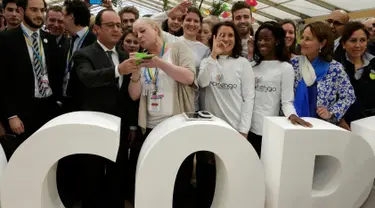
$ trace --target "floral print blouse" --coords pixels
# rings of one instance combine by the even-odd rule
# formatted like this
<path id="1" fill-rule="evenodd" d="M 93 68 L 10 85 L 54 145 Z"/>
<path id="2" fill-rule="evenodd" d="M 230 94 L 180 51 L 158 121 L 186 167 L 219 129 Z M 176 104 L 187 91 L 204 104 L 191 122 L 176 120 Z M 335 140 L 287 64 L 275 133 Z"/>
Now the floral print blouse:
<path id="1" fill-rule="evenodd" d="M 327 108 L 330 113 L 334 114 L 337 120 L 339 122 L 349 108 L 356 100 L 355 94 L 349 78 L 345 71 L 343 66 L 338 62 L 332 59 L 329 69 L 327 73 L 323 79 L 317 82 L 317 106 Z M 300 72 L 299 61 L 298 57 L 294 57 L 296 58 L 291 59 L 291 63 L 294 69 L 295 73 L 294 89 L 296 89 L 299 83 L 302 79 L 302 75 Z"/>

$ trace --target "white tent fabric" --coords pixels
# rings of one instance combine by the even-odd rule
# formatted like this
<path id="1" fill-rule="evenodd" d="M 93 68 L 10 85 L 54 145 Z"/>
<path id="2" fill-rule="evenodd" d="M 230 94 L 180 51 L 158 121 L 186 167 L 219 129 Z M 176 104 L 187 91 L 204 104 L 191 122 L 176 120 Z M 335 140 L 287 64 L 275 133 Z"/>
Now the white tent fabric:
<path id="1" fill-rule="evenodd" d="M 342 9 L 349 12 L 370 9 L 375 9 L 375 0 L 257 0 L 258 4 L 255 8 L 257 9 L 253 14 L 254 19 L 261 22 L 268 21 L 275 21 L 286 18 L 296 20 L 325 15 L 328 15 L 333 9 Z M 136 6 L 140 11 L 141 16 L 148 14 L 152 14 L 160 12 L 163 10 L 163 0 L 122 0 L 122 4 L 118 9 L 125 6 Z M 210 9 L 213 1 L 219 1 L 217 0 L 203 0 L 202 7 L 200 8 Z M 168 7 L 173 7 L 183 0 L 169 0 Z M 63 0 L 47 0 L 47 3 L 54 4 L 62 4 Z M 91 13 L 95 14 L 102 9 L 100 6 L 94 6 Z M 227 0 L 229 8 L 231 8 L 232 4 L 237 1 L 231 0 Z M 200 4 L 201 0 L 196 0 L 197 7 Z"/>

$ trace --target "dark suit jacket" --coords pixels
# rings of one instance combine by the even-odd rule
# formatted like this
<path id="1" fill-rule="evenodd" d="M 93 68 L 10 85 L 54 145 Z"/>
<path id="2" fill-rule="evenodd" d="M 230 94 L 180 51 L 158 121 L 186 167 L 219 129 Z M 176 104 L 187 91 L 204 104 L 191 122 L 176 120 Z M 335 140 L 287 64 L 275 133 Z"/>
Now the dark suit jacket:
<path id="1" fill-rule="evenodd" d="M 30 110 L 29 103 L 33 100 L 35 92 L 35 83 L 33 69 L 26 42 L 23 35 L 21 27 L 8 31 L 1 34 L 0 47 L 0 69 L 1 89 L 4 95 L 2 98 L 4 115 L 8 118 L 12 116 L 17 115 L 21 117 L 28 114 Z M 57 46 L 55 37 L 49 35 L 41 30 L 40 35 L 42 39 L 44 53 L 46 61 L 48 76 L 50 84 L 53 93 L 52 97 L 58 100 L 61 95 L 63 69 L 60 63 L 61 56 L 58 56 Z"/>
<path id="2" fill-rule="evenodd" d="M 78 86 L 76 74 L 74 71 L 74 68 L 70 69 L 70 77 L 67 88 L 67 95 L 71 97 L 76 98 L 76 90 Z M 94 43 L 97 39 L 95 34 L 90 31 L 89 31 L 87 35 L 83 41 L 81 46 L 80 49 L 84 48 Z M 63 65 L 64 65 L 64 71 L 66 68 L 66 61 L 68 52 L 70 45 L 70 40 L 69 38 L 68 45 L 69 43 L 68 48 L 65 53 L 64 58 L 65 61 Z M 74 101 L 75 103 L 78 101 Z"/>
<path id="3" fill-rule="evenodd" d="M 333 59 L 341 63 L 342 63 L 341 60 L 342 62 L 341 58 L 345 55 L 346 52 L 345 49 L 344 49 L 342 44 L 340 40 L 340 44 L 339 45 L 334 52 Z"/>
<path id="4" fill-rule="evenodd" d="M 73 70 L 77 75 L 79 87 L 78 88 L 78 101 L 80 110 L 86 110 L 103 112 L 118 116 L 122 118 L 122 123 L 126 125 L 133 125 L 137 126 L 137 117 L 138 113 L 137 108 L 137 102 L 132 101 L 128 92 L 128 88 L 130 76 L 123 76 L 123 80 L 120 90 L 118 86 L 118 80 L 115 76 L 115 67 L 101 46 L 96 42 L 91 45 L 75 52 L 73 56 L 73 61 L 74 65 Z M 120 63 L 127 59 L 128 55 L 117 49 L 119 57 L 119 63 Z"/>

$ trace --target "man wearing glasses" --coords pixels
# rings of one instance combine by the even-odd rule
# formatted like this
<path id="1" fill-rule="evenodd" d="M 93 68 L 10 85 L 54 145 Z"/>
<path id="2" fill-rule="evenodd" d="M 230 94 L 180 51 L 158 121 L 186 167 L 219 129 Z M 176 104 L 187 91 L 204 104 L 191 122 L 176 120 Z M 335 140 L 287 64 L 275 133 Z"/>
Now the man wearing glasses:
<path id="1" fill-rule="evenodd" d="M 136 103 L 131 101 L 128 92 L 128 88 L 131 72 L 138 70 L 135 59 L 130 57 L 116 47 L 122 35 L 122 28 L 120 16 L 114 10 L 108 9 L 104 9 L 97 14 L 94 27 L 97 32 L 97 41 L 90 45 L 75 52 L 73 56 L 74 65 L 73 70 L 77 75 L 80 85 L 78 90 L 80 99 L 79 106 L 80 110 L 96 111 L 114 115 L 121 118 L 121 140 L 117 159 L 115 163 L 101 157 L 92 155 L 87 155 L 81 160 L 83 169 L 81 181 L 84 185 L 82 192 L 82 208 L 100 208 L 104 207 L 115 208 L 124 208 L 126 189 L 126 172 L 128 149 L 128 143 L 127 141 L 130 125 L 136 123 L 137 117 L 131 118 L 132 112 L 137 111 Z"/>
<path id="2" fill-rule="evenodd" d="M 336 47 L 334 49 L 336 50 L 340 43 L 341 36 L 344 29 L 344 26 L 349 22 L 350 18 L 347 12 L 346 12 L 342 10 L 336 10 L 331 13 L 326 21 L 326 23 L 330 26 L 332 31 L 334 35 L 335 42 L 334 46 Z"/>
<path id="3" fill-rule="evenodd" d="M 326 22 L 330 27 L 333 33 L 335 41 L 334 42 L 334 56 L 336 60 L 341 60 L 338 58 L 342 56 L 340 55 L 345 52 L 340 42 L 343 31 L 346 24 L 349 23 L 350 18 L 347 12 L 346 12 L 342 10 L 334 10 L 329 16 L 326 20 Z"/>

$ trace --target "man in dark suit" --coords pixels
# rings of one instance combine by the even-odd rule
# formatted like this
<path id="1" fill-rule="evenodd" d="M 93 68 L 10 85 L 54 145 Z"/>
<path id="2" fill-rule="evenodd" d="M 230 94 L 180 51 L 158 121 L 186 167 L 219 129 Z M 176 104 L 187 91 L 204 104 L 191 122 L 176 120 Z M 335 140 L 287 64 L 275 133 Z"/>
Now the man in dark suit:
<path id="1" fill-rule="evenodd" d="M 75 94 L 77 86 L 75 73 L 72 70 L 72 62 L 71 60 L 73 55 L 76 51 L 89 45 L 96 41 L 96 35 L 89 30 L 90 18 L 90 11 L 84 2 L 80 0 L 65 0 L 63 7 L 63 21 L 65 28 L 68 32 L 71 37 L 69 44 L 69 48 L 66 53 L 64 81 L 63 86 L 63 94 L 64 98 L 63 103 L 63 107 L 65 112 L 69 112 L 77 110 L 77 104 L 75 100 L 76 95 Z"/>
<path id="2" fill-rule="evenodd" d="M 67 54 L 66 53 L 69 48 L 69 41 L 65 35 L 64 33 L 65 29 L 63 21 L 63 17 L 62 8 L 61 6 L 52 6 L 47 9 L 46 16 L 46 28 L 50 34 L 56 37 L 56 42 L 58 46 L 58 47 L 62 52 L 63 54 Z"/>
<path id="3" fill-rule="evenodd" d="M 128 59 L 128 55 L 123 53 L 115 47 L 121 36 L 121 19 L 114 10 L 106 9 L 99 12 L 95 20 L 95 28 L 98 33 L 98 40 L 91 45 L 76 52 L 73 56 L 74 71 L 77 75 L 79 83 L 78 92 L 79 98 L 79 110 L 86 110 L 103 112 L 121 117 L 121 132 L 120 145 L 116 165 L 103 158 L 96 156 L 87 156 L 83 162 L 82 166 L 85 171 L 82 180 L 84 185 L 82 207 L 85 208 L 107 207 L 116 208 L 124 207 L 126 170 L 128 142 L 127 137 L 130 125 L 135 123 L 136 116 L 131 116 L 136 109 L 135 102 L 128 102 L 131 100 L 128 93 L 129 75 L 132 71 L 138 70 L 135 59 Z M 109 187 L 109 190 L 104 190 L 100 187 Z M 106 200 L 102 199 L 106 196 Z"/>
<path id="4" fill-rule="evenodd" d="M 1 34 L 0 49 L 0 60 L 1 66 L 0 70 L 1 84 L 0 88 L 3 92 L 2 102 L 4 106 L 3 113 L 8 122 L 8 130 L 16 134 L 20 144 L 43 125 L 59 113 L 59 106 L 56 101 L 61 97 L 62 77 L 62 73 L 63 69 L 59 65 L 57 47 L 55 39 L 51 36 L 40 30 L 43 23 L 43 19 L 42 15 L 46 8 L 46 2 L 43 0 L 24 0 L 17 2 L 18 8 L 24 20 L 20 27 L 8 31 Z"/>
<path id="5" fill-rule="evenodd" d="M 84 2 L 79 0 L 66 0 L 63 5 L 62 12 L 62 20 L 65 30 L 69 33 L 70 37 L 67 41 L 67 48 L 65 51 L 64 58 L 60 64 L 64 66 L 62 96 L 62 102 L 63 112 L 67 113 L 78 110 L 78 105 L 76 99 L 77 98 L 76 91 L 78 87 L 76 73 L 73 72 L 72 55 L 78 50 L 92 44 L 96 41 L 96 36 L 89 30 L 90 16 L 90 11 Z M 78 185 L 80 182 L 80 169 L 79 165 L 80 155 L 73 155 L 62 159 L 59 161 L 57 171 L 57 185 L 60 197 L 65 206 L 69 208 L 75 206 L 81 199 L 80 190 Z"/>

